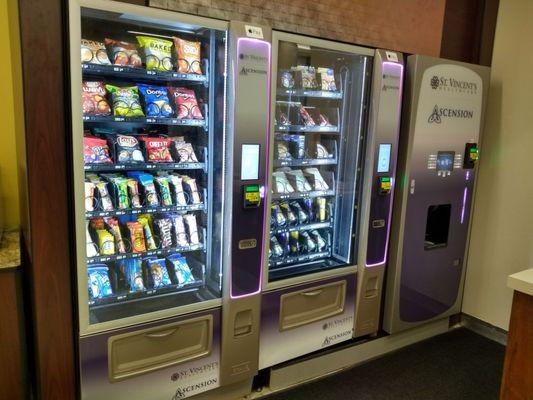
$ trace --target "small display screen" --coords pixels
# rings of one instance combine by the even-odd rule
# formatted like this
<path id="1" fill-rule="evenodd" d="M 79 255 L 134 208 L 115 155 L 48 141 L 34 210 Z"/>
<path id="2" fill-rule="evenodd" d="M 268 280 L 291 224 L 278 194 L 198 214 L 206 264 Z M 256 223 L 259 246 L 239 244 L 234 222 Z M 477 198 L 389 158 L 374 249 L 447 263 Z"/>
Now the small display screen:
<path id="1" fill-rule="evenodd" d="M 382 173 L 389 172 L 391 151 L 392 145 L 390 144 L 380 144 L 379 146 L 378 159 L 377 171 L 378 173 Z"/>
<path id="2" fill-rule="evenodd" d="M 437 166 L 436 164 L 437 171 L 453 171 L 455 152 L 451 151 L 439 151 L 437 155 Z"/>
<path id="3" fill-rule="evenodd" d="M 259 166 L 260 144 L 243 144 L 241 150 L 241 180 L 255 180 L 259 179 Z"/>

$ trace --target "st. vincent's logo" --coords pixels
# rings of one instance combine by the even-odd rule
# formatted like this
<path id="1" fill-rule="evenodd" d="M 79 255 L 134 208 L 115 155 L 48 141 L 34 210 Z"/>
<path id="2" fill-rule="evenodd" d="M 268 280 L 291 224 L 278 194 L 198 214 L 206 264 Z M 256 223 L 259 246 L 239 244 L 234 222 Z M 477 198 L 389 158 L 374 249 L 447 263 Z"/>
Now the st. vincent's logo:
<path id="1" fill-rule="evenodd" d="M 431 79 L 430 84 L 433 89 L 437 89 L 439 87 L 440 81 L 438 76 L 433 76 Z"/>
<path id="2" fill-rule="evenodd" d="M 441 122 L 441 118 L 438 106 L 436 104 L 431 114 L 428 119 L 428 123 L 435 123 L 440 124 Z"/>

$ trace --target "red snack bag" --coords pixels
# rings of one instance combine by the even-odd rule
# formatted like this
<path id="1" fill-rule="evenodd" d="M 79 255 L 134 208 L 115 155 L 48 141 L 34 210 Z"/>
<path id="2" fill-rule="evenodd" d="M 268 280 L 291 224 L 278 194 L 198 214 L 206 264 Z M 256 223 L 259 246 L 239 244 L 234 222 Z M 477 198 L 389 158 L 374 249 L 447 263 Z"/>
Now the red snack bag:
<path id="1" fill-rule="evenodd" d="M 160 138 L 142 137 L 141 139 L 144 141 L 146 152 L 148 162 L 172 162 L 174 161 L 171 155 L 170 150 L 170 146 L 173 140 L 166 138 Z"/>
<path id="2" fill-rule="evenodd" d="M 110 152 L 108 145 L 106 140 L 98 138 L 91 136 L 84 136 L 83 140 L 84 148 L 84 164 L 91 164 L 112 163 Z"/>
<path id="3" fill-rule="evenodd" d="M 82 107 L 84 115 L 107 115 L 111 114 L 111 108 L 106 98 L 106 90 L 103 82 L 91 81 L 85 81 L 82 85 Z"/>
<path id="4" fill-rule="evenodd" d="M 170 95 L 174 102 L 177 118 L 182 119 L 203 119 L 203 116 L 199 107 L 197 101 L 194 90 L 184 88 L 180 87 L 177 88 L 173 87 L 169 87 L 168 90 Z"/>

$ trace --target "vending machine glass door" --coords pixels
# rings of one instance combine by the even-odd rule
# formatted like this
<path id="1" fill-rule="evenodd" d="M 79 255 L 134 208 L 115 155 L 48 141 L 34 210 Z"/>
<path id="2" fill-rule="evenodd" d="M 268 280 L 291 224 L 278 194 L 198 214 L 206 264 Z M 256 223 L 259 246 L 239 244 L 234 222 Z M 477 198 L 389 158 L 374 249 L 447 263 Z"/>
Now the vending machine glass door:
<path id="1" fill-rule="evenodd" d="M 274 41 L 273 112 L 271 135 L 270 216 L 268 265 L 269 282 L 326 271 L 355 264 L 357 222 L 361 164 L 372 55 L 372 50 L 276 32 Z"/>
<path id="2" fill-rule="evenodd" d="M 81 335 L 220 305 L 222 284 L 221 251 L 222 212 L 224 191 L 223 176 L 227 23 L 145 8 L 134 8 L 114 2 L 95 2 L 98 6 L 70 7 L 72 123 L 72 147 L 79 311 Z"/>

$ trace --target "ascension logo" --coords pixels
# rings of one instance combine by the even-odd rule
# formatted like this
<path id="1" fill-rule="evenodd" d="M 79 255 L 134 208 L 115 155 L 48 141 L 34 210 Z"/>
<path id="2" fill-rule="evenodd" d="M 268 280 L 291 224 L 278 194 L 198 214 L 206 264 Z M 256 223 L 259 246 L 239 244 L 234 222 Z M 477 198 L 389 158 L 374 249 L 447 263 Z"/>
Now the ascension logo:
<path id="1" fill-rule="evenodd" d="M 330 336 L 326 336 L 323 341 L 322 346 L 323 347 L 327 346 L 338 340 L 346 337 L 349 336 L 351 337 L 352 333 L 353 330 L 347 330 Z"/>
<path id="2" fill-rule="evenodd" d="M 251 68 L 243 67 L 240 71 L 240 75 L 257 74 L 266 75 L 267 73 L 267 71 L 266 70 Z"/>
<path id="3" fill-rule="evenodd" d="M 443 118 L 473 119 L 473 111 L 471 110 L 460 109 L 446 108 L 439 108 L 438 105 L 435 105 L 432 112 L 428 118 L 428 123 L 432 124 L 433 123 L 440 124 Z"/>

